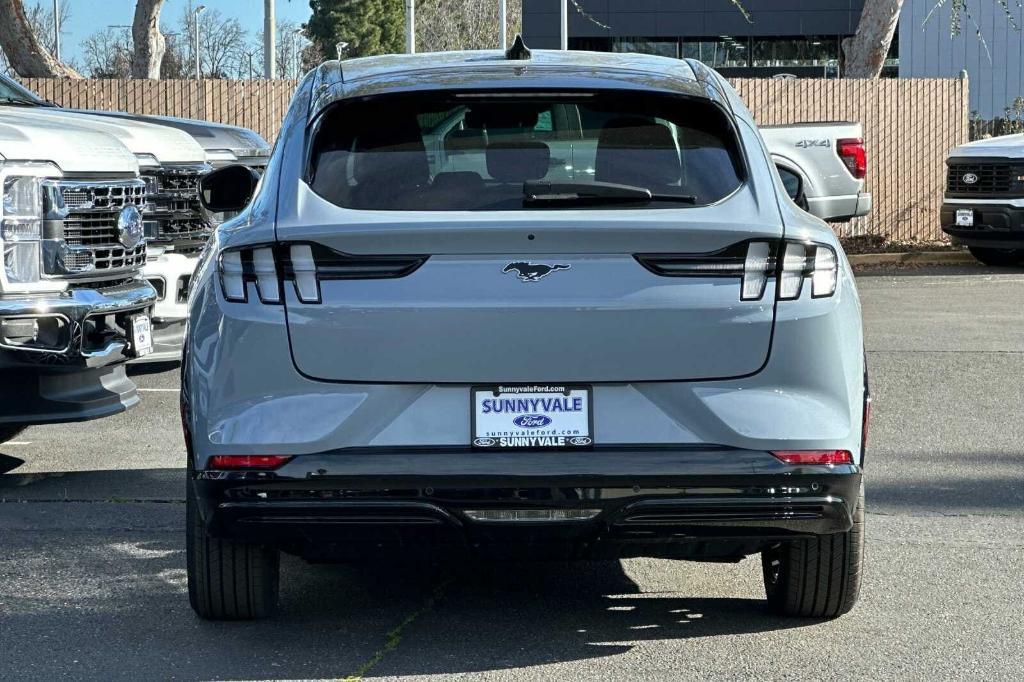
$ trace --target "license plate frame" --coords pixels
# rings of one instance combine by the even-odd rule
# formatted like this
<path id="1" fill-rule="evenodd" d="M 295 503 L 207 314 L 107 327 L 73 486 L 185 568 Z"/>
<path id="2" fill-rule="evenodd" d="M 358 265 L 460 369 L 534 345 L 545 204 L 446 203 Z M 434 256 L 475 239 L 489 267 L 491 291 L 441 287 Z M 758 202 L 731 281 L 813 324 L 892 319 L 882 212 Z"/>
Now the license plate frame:
<path id="1" fill-rule="evenodd" d="M 142 357 L 153 352 L 152 323 L 151 318 L 147 315 L 142 314 L 138 315 L 133 315 L 128 318 L 130 337 L 130 348 L 131 354 L 135 357 Z"/>
<path id="2" fill-rule="evenodd" d="M 470 387 L 470 443 L 474 450 L 577 450 L 591 448 L 594 444 L 594 411 L 592 386 L 584 384 L 502 384 L 498 385 L 479 385 Z M 486 419 L 491 425 L 481 423 L 483 402 L 489 395 L 493 398 L 515 398 L 529 400 L 541 400 L 545 398 L 561 398 L 563 405 L 571 405 L 574 398 L 582 399 L 585 410 L 582 421 L 577 414 L 560 421 L 551 417 L 561 411 L 546 409 L 509 412 L 509 419 L 521 417 L 538 416 L 550 419 L 549 423 L 536 426 L 509 425 L 505 435 L 488 435 L 495 431 L 493 416 Z M 581 423 L 585 423 L 586 433 L 576 433 L 584 428 Z M 536 403 L 530 407 L 543 407 Z"/>
<path id="3" fill-rule="evenodd" d="M 956 209 L 955 214 L 955 225 L 958 227 L 974 227 L 974 209 Z"/>

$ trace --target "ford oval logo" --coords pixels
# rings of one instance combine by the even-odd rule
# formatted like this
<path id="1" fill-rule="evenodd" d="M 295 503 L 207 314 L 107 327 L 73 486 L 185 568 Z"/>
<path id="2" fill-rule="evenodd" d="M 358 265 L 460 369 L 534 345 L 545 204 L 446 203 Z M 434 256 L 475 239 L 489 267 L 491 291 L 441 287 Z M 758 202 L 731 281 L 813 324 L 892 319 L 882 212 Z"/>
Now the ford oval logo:
<path id="1" fill-rule="evenodd" d="M 550 417 L 543 415 L 527 414 L 525 415 L 521 415 L 513 419 L 513 423 L 520 428 L 540 428 L 549 425 L 552 421 Z"/>
<path id="2" fill-rule="evenodd" d="M 966 184 L 972 185 L 978 182 L 979 178 L 976 174 L 972 173 L 968 173 L 962 176 L 962 181 Z"/>
<path id="3" fill-rule="evenodd" d="M 127 205 L 122 208 L 118 216 L 116 225 L 118 230 L 118 235 L 120 243 L 127 249 L 132 250 L 142 242 L 144 237 L 143 219 L 140 210 L 133 205 Z"/>
<path id="4" fill-rule="evenodd" d="M 487 437 L 479 437 L 473 440 L 473 444 L 478 447 L 491 447 L 495 445 L 497 441 L 495 439 Z"/>

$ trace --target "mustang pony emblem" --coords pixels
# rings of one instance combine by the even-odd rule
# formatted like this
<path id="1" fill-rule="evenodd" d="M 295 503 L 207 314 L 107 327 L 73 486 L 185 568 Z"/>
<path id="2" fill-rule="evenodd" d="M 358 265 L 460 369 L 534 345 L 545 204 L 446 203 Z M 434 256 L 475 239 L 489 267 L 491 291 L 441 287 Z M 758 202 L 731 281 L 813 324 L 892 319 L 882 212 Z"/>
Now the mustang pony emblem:
<path id="1" fill-rule="evenodd" d="M 550 265 L 525 262 L 511 262 L 504 267 L 503 273 L 515 271 L 519 279 L 524 282 L 535 282 L 539 280 L 554 271 L 571 269 L 569 264 L 556 264 Z"/>

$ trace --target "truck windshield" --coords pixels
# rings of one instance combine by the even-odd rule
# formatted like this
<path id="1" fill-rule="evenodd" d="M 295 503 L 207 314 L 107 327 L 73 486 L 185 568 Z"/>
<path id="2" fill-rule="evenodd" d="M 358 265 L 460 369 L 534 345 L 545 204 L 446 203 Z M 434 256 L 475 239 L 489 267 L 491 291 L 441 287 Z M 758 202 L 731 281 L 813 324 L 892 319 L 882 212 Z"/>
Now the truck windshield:
<path id="1" fill-rule="evenodd" d="M 663 95 L 618 92 L 556 93 L 549 92 L 443 93 L 397 94 L 337 103 L 321 117 L 314 136 L 308 180 L 315 193 L 342 207 L 369 210 L 537 210 L 598 205 L 602 208 L 678 208 L 711 204 L 733 193 L 746 176 L 736 134 L 726 114 L 711 102 Z"/>

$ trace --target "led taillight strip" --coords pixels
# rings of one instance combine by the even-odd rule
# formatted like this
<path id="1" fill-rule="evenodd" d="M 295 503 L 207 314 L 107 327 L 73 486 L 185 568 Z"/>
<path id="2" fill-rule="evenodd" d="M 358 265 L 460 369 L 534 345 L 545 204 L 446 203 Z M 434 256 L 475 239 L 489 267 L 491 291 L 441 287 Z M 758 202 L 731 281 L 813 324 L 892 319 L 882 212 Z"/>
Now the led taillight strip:
<path id="1" fill-rule="evenodd" d="M 788 240 L 749 240 L 716 252 L 689 254 L 638 254 L 634 256 L 645 268 L 658 275 L 670 277 L 737 277 L 741 279 L 740 299 L 744 301 L 761 300 L 767 287 L 769 277 L 777 277 L 777 297 L 781 300 L 799 299 L 805 279 L 811 278 L 812 298 L 833 296 L 838 282 L 838 260 L 834 249 L 826 244 Z"/>
<path id="2" fill-rule="evenodd" d="M 290 281 L 294 284 L 296 296 L 300 302 L 314 304 L 321 303 L 320 282 L 327 280 L 348 279 L 381 279 L 403 277 L 415 271 L 427 260 L 428 256 L 412 255 L 378 255 L 366 256 L 341 253 L 319 244 L 303 243 L 280 243 L 276 244 L 249 246 L 226 250 L 219 256 L 219 271 L 224 298 L 231 302 L 247 302 L 249 284 L 254 283 L 260 302 L 268 304 L 281 304 L 284 296 L 283 284 Z"/>

